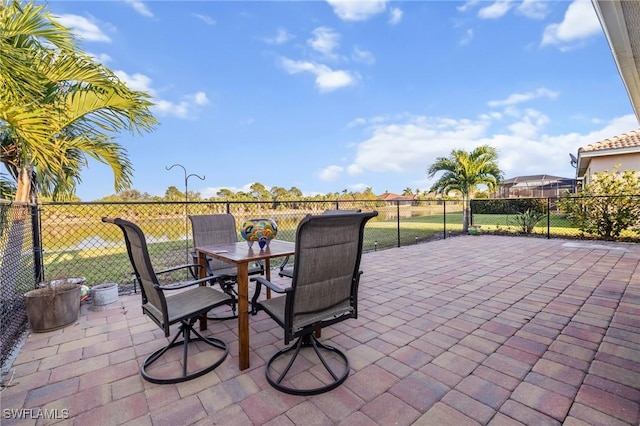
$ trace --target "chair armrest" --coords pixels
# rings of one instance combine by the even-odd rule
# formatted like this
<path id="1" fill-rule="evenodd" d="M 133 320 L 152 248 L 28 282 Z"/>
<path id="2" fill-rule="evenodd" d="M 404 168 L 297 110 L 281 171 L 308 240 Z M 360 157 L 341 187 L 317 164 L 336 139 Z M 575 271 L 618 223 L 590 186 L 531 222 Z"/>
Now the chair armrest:
<path id="1" fill-rule="evenodd" d="M 293 287 L 288 287 L 284 288 L 273 283 L 260 276 L 254 278 L 251 278 L 250 282 L 251 281 L 257 282 L 260 285 L 264 285 L 270 289 L 277 293 L 287 293 L 291 291 Z"/>
<path id="2" fill-rule="evenodd" d="M 176 266 L 162 270 L 158 271 L 155 271 L 156 275 L 162 274 L 164 273 L 173 272 L 181 269 L 190 268 L 196 268 L 200 267 L 200 265 L 196 263 L 192 264 L 185 264 Z"/>
<path id="3" fill-rule="evenodd" d="M 290 257 L 291 256 L 286 256 L 283 260 L 279 266 L 280 271 L 283 271 L 289 261 Z"/>
<path id="4" fill-rule="evenodd" d="M 262 310 L 262 306 L 258 303 L 258 299 L 260 295 L 262 285 L 264 285 L 272 290 L 277 293 L 288 293 L 292 291 L 292 287 L 283 288 L 267 280 L 261 276 L 257 276 L 249 280 L 256 283 L 254 294 L 251 300 L 251 314 L 256 315 L 259 310 Z"/>
<path id="5" fill-rule="evenodd" d="M 160 286 L 159 287 L 162 291 L 169 290 L 175 290 L 184 288 L 209 281 L 212 278 L 208 277 L 207 277 L 196 280 L 187 282 L 171 284 Z"/>
<path id="6" fill-rule="evenodd" d="M 281 269 L 278 273 L 279 276 L 285 278 L 293 278 L 293 268 L 288 268 L 286 269 Z"/>

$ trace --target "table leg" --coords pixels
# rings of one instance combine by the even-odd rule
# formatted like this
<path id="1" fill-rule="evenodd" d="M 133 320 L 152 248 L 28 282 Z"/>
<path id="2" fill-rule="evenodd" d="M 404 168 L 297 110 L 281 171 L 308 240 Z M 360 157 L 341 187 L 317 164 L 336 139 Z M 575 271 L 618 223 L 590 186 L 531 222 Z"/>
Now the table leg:
<path id="1" fill-rule="evenodd" d="M 199 268 L 199 278 L 203 278 L 207 276 L 206 268 L 207 262 L 206 256 L 203 252 L 198 252 L 198 262 L 200 266 Z M 207 319 L 206 314 L 199 318 L 199 327 L 201 331 L 207 330 Z M 200 286 L 206 286 L 206 282 L 202 282 L 204 283 L 200 283 Z"/>
<path id="2" fill-rule="evenodd" d="M 248 262 L 238 263 L 237 265 L 238 305 L 238 328 L 239 350 L 239 365 L 240 371 L 249 368 L 249 354 L 250 350 L 249 343 L 249 318 L 248 295 Z"/>
<path id="3" fill-rule="evenodd" d="M 267 281 L 271 281 L 271 276 L 270 259 L 268 258 L 264 260 L 265 264 L 265 278 Z M 269 299 L 271 298 L 271 289 L 267 287 L 266 290 L 266 298 Z"/>

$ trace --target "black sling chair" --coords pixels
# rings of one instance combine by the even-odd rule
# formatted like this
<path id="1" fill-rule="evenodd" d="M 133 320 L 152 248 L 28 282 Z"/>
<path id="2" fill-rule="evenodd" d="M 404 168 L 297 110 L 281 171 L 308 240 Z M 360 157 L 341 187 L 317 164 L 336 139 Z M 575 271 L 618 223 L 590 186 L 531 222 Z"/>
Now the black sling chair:
<path id="1" fill-rule="evenodd" d="M 199 265 L 183 265 L 161 271 L 155 272 L 152 266 L 147 247 L 145 235 L 136 224 L 119 218 L 103 218 L 102 222 L 115 224 L 123 231 L 128 254 L 137 280 L 141 285 L 142 303 L 143 312 L 147 315 L 164 331 L 165 337 L 170 337 L 170 325 L 180 323 L 179 330 L 169 344 L 148 356 L 141 367 L 141 374 L 144 379 L 152 383 L 165 384 L 182 382 L 199 377 L 211 371 L 223 362 L 228 354 L 228 348 L 226 343 L 216 338 L 202 336 L 194 327 L 195 322 L 213 308 L 230 303 L 230 296 L 209 286 L 198 285 L 211 279 L 206 278 L 179 284 L 160 285 L 156 275 L 186 268 L 193 268 Z M 183 346 L 182 370 L 180 375 L 172 377 L 161 377 L 153 376 L 147 372 L 148 368 L 170 349 L 177 346 Z M 221 351 L 220 355 L 215 358 L 211 364 L 194 372 L 188 372 L 188 349 L 191 342 L 203 342 Z M 191 333 L 195 334 L 197 338 L 191 338 Z M 165 292 L 175 292 L 167 296 Z M 177 341 L 181 335 L 183 340 Z M 182 291 L 175 291 L 191 287 Z"/>
<path id="2" fill-rule="evenodd" d="M 314 334 L 323 328 L 357 316 L 357 296 L 359 280 L 362 273 L 359 269 L 362 251 L 365 222 L 379 214 L 375 212 L 307 216 L 299 224 L 296 232 L 294 265 L 291 286 L 287 288 L 272 284 L 263 277 L 252 278 L 258 288 L 264 285 L 276 292 L 285 295 L 265 300 L 257 301 L 257 290 L 251 304 L 258 311 L 263 310 L 284 329 L 285 346 L 295 339 L 296 343 L 275 353 L 267 363 L 265 373 L 267 381 L 275 388 L 283 392 L 298 395 L 314 395 L 334 389 L 345 381 L 349 373 L 349 363 L 345 354 L 337 348 L 320 343 Z M 286 379 L 296 359 L 311 357 L 298 357 L 301 349 L 311 347 L 329 374 L 320 380 L 319 386 L 308 388 L 295 387 L 295 380 Z"/>

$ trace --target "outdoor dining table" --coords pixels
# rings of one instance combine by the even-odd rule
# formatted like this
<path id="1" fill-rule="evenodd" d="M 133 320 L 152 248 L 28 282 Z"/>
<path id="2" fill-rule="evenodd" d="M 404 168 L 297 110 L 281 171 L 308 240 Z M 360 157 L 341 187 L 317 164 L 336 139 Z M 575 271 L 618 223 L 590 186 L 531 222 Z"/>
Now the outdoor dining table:
<path id="1" fill-rule="evenodd" d="M 235 264 L 237 268 L 238 308 L 239 369 L 243 370 L 249 368 L 249 353 L 250 349 L 249 338 L 249 300 L 248 292 L 249 282 L 248 267 L 251 262 L 262 260 L 265 264 L 265 278 L 270 281 L 270 258 L 289 256 L 295 254 L 295 243 L 278 240 L 271 240 L 268 246 L 261 248 L 256 243 L 250 248 L 246 241 L 227 244 L 200 246 L 195 247 L 201 267 L 200 272 L 200 278 L 206 277 L 206 257 L 208 256 L 228 263 Z M 206 330 L 206 316 L 200 320 L 200 330 Z"/>

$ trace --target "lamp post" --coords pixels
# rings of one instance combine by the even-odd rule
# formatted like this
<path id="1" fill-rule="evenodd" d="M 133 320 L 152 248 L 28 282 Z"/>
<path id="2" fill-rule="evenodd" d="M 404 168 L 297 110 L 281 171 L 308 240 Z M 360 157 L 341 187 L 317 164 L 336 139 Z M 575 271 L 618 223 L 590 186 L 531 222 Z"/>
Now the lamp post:
<path id="1" fill-rule="evenodd" d="M 189 261 L 189 253 L 188 230 L 188 212 L 187 208 L 188 198 L 188 181 L 190 177 L 196 177 L 204 181 L 206 176 L 200 176 L 196 174 L 188 174 L 186 168 L 181 164 L 176 163 L 170 166 L 165 167 L 167 171 L 177 166 L 183 169 L 184 175 L 185 200 L 184 209 L 185 235 L 185 244 L 186 252 L 185 250 L 187 264 Z"/>

